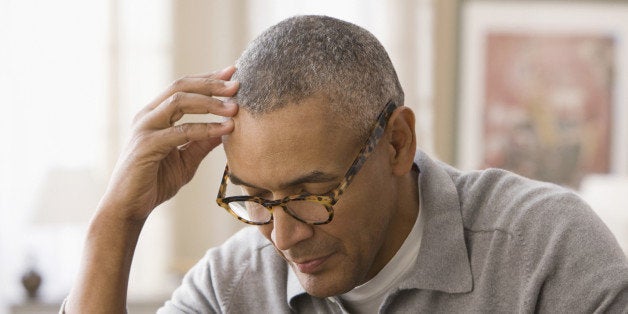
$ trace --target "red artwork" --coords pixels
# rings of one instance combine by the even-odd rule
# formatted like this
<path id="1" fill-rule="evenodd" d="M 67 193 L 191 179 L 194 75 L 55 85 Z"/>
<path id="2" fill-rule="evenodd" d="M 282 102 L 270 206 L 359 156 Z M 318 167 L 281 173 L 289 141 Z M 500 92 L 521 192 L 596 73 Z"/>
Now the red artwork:
<path id="1" fill-rule="evenodd" d="M 608 173 L 610 169 L 611 146 L 614 43 L 612 36 L 594 35 L 489 33 L 486 39 L 486 56 L 484 125 L 484 166 L 504 168 L 532 178 L 552 182 L 577 188 L 584 175 L 591 173 Z"/>

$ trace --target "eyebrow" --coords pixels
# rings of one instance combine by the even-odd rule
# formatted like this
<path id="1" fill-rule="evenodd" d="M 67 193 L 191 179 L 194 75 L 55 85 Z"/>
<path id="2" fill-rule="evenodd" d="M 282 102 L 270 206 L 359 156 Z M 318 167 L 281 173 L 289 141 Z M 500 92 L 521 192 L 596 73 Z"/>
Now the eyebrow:
<path id="1" fill-rule="evenodd" d="M 294 179 L 290 181 L 279 185 L 280 189 L 297 186 L 306 183 L 324 183 L 328 182 L 337 181 L 339 177 L 335 175 L 316 170 L 314 170 L 304 175 Z M 267 190 L 250 183 L 248 183 L 235 175 L 231 172 L 229 172 L 229 177 L 232 183 L 238 185 L 242 185 L 262 190 Z"/>

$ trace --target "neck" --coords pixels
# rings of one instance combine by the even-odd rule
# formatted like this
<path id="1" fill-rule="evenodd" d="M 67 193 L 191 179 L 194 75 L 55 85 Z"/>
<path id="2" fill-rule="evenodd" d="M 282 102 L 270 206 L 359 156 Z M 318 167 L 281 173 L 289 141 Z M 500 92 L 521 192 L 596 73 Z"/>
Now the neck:
<path id="1" fill-rule="evenodd" d="M 396 202 L 392 209 L 394 211 L 393 218 L 390 222 L 388 230 L 390 230 L 389 235 L 384 242 L 378 255 L 380 255 L 375 261 L 368 274 L 365 282 L 374 277 L 394 256 L 400 248 L 415 224 L 419 212 L 420 204 L 418 186 L 418 170 L 412 166 L 412 170 L 402 177 L 400 177 L 397 186 Z"/>

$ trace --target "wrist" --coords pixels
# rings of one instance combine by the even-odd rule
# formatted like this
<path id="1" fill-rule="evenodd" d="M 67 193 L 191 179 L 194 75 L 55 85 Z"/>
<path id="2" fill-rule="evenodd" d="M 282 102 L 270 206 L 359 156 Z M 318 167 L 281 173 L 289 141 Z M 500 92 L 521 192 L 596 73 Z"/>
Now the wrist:
<path id="1" fill-rule="evenodd" d="M 97 206 L 94 218 L 99 217 L 102 219 L 114 220 L 118 223 L 130 226 L 137 225 L 142 226 L 154 208 L 154 206 L 149 202 L 138 197 L 133 197 L 126 195 L 120 191 L 112 190 L 108 190 L 103 196 Z"/>
<path id="2" fill-rule="evenodd" d="M 141 216 L 137 214 L 125 204 L 106 200 L 106 198 L 103 198 L 96 210 L 89 224 L 89 232 L 95 232 L 100 235 L 106 235 L 107 241 L 112 240 L 112 241 L 123 240 L 120 242 L 131 242 L 138 237 L 146 221 L 147 217 Z"/>

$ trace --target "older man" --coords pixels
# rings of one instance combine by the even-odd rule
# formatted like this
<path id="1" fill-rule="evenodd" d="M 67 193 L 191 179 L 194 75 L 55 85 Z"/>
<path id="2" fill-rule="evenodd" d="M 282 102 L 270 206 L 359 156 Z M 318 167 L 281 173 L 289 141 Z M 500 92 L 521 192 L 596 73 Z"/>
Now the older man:
<path id="1" fill-rule="evenodd" d="M 304 312 L 514 312 L 623 312 L 628 305 L 628 262 L 610 232 L 575 194 L 552 185 L 529 180 L 501 170 L 463 172 L 433 160 L 416 148 L 413 111 L 404 106 L 404 95 L 394 69 L 383 47 L 369 32 L 354 25 L 324 16 L 302 16 L 288 19 L 270 28 L 251 43 L 234 67 L 208 75 L 192 76 L 179 80 L 137 115 L 132 139 L 121 159 L 89 230 L 82 270 L 67 303 L 67 312 L 124 312 L 129 268 L 141 228 L 154 207 L 173 196 L 193 175 L 201 160 L 222 141 L 228 160 L 216 202 L 239 220 L 258 227 L 244 229 L 218 248 L 214 248 L 189 272 L 160 313 L 196 312 L 263 313 Z M 210 113 L 230 117 L 222 123 L 174 125 L 184 114 Z M 224 102 L 211 96 L 228 97 Z"/>

